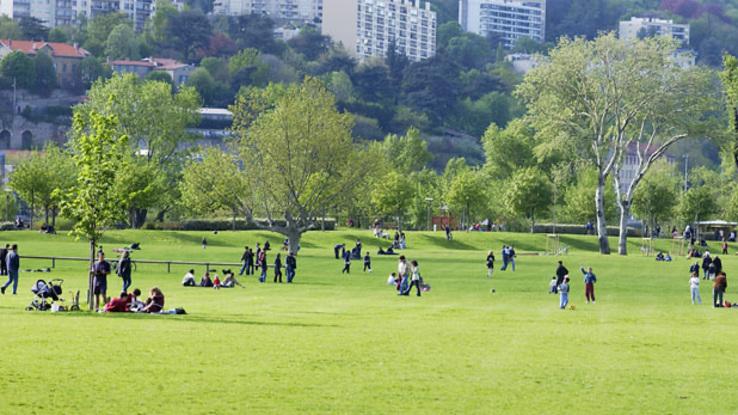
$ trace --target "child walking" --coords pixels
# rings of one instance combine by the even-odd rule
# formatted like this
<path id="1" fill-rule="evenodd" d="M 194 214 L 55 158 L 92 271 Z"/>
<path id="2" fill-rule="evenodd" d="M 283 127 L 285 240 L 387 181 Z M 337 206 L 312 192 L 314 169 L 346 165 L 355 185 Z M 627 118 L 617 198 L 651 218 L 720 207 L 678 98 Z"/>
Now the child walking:
<path id="1" fill-rule="evenodd" d="M 701 304 L 700 287 L 700 279 L 696 272 L 693 272 L 689 280 L 692 304 Z"/>
<path id="2" fill-rule="evenodd" d="M 364 257 L 363 262 L 363 271 L 366 272 L 372 272 L 370 254 L 367 252 Z"/>
<path id="3" fill-rule="evenodd" d="M 349 252 L 347 251 L 344 256 L 344 266 L 342 270 L 342 274 L 345 273 L 350 274 L 351 256 Z"/>
<path id="4" fill-rule="evenodd" d="M 558 287 L 560 298 L 560 309 L 565 309 L 568 304 L 569 300 L 569 289 L 570 291 L 569 282 L 569 278 L 565 277 L 564 281 Z"/>
<path id="5" fill-rule="evenodd" d="M 549 285 L 549 294 L 556 294 L 558 289 L 557 287 L 558 285 L 557 278 L 558 277 L 554 276 L 551 281 Z"/>

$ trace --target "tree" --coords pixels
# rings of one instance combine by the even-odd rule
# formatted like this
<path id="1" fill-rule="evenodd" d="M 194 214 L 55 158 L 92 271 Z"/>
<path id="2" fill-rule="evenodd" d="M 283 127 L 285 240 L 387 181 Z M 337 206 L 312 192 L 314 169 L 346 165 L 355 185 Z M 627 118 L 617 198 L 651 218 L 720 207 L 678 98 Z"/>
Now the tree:
<path id="1" fill-rule="evenodd" d="M 292 38 L 287 42 L 290 47 L 299 53 L 305 56 L 307 60 L 314 61 L 322 54 L 327 51 L 330 44 L 330 38 L 321 34 L 320 31 L 313 27 L 309 26 L 304 26 L 298 35 Z"/>
<path id="2" fill-rule="evenodd" d="M 678 201 L 679 195 L 679 184 L 675 177 L 674 169 L 664 165 L 653 169 L 648 175 L 644 177 L 642 185 L 634 192 L 632 204 L 633 212 L 639 217 L 648 221 L 651 229 L 655 228 L 656 224 L 662 221 L 668 220 L 673 217 L 673 213 Z"/>
<path id="3" fill-rule="evenodd" d="M 104 13 L 96 16 L 89 21 L 86 27 L 86 38 L 84 44 L 85 49 L 89 51 L 94 55 L 99 57 L 103 55 L 105 50 L 106 42 L 110 34 L 112 29 L 122 24 L 131 26 L 131 22 L 125 13 Z"/>
<path id="4" fill-rule="evenodd" d="M 402 99 L 405 104 L 417 110 L 424 111 L 435 125 L 441 125 L 448 114 L 453 113 L 459 94 L 459 65 L 441 56 L 437 56 L 426 60 L 412 64 L 405 73 L 402 83 Z"/>
<path id="5" fill-rule="evenodd" d="M 9 187 L 15 191 L 21 199 L 31 206 L 32 215 L 31 226 L 33 222 L 33 215 L 35 208 L 41 208 L 44 213 L 44 223 L 54 226 L 59 207 L 59 194 L 67 193 L 74 183 L 76 173 L 70 155 L 55 145 L 49 144 L 43 152 L 36 152 L 16 165 L 10 177 Z"/>
<path id="6" fill-rule="evenodd" d="M 628 215 L 633 193 L 642 177 L 672 144 L 703 129 L 708 108 L 718 109 L 713 104 L 714 89 L 710 84 L 709 75 L 702 69 L 681 69 L 671 57 L 675 47 L 670 40 L 662 38 L 637 41 L 623 41 L 610 34 L 601 36 L 592 41 L 563 39 L 551 52 L 549 59 L 529 73 L 516 93 L 528 104 L 530 121 L 543 141 L 554 142 L 578 150 L 576 155 L 594 165 L 599 175 L 594 199 L 597 209 L 597 228 L 601 253 L 610 254 L 604 207 L 604 188 L 608 176 L 615 172 L 616 190 L 620 192 L 619 177 L 628 148 L 634 148 L 638 154 L 637 177 L 625 191 L 618 194 L 621 221 L 619 252 L 626 255 L 626 236 L 625 219 Z"/>
<path id="7" fill-rule="evenodd" d="M 252 214 L 251 210 L 254 205 L 251 195 L 250 181 L 239 166 L 237 158 L 230 154 L 215 148 L 203 149 L 204 153 L 202 161 L 190 161 L 183 172 L 183 177 L 180 183 L 181 201 L 186 208 L 196 214 L 211 216 L 219 210 L 226 210 L 233 216 L 233 227 L 235 231 L 236 218 L 240 216 L 247 217 Z"/>
<path id="8" fill-rule="evenodd" d="M 433 158 L 432 154 L 428 150 L 428 143 L 420 137 L 420 131 L 414 128 L 410 128 L 404 136 L 400 136 L 392 134 L 387 136 L 383 142 L 383 146 L 387 158 L 397 171 L 404 174 L 422 170 Z"/>
<path id="9" fill-rule="evenodd" d="M 199 10 L 186 10 L 182 12 L 171 16 L 167 20 L 165 33 L 169 44 L 176 50 L 182 53 L 184 61 L 191 62 L 196 50 L 202 48 L 207 48 L 212 31 L 210 23 L 205 15 Z"/>
<path id="10" fill-rule="evenodd" d="M 269 105 L 273 108 L 259 114 L 252 123 L 251 108 L 239 105 L 240 101 L 232 108 L 234 112 L 234 128 L 238 135 L 240 155 L 251 181 L 260 184 L 253 191 L 256 208 L 267 217 L 265 221 L 256 221 L 258 226 L 288 236 L 290 249 L 295 253 L 302 234 L 316 227 L 320 215 L 330 206 L 335 204 L 364 174 L 363 161 L 353 147 L 351 136 L 352 118 L 349 114 L 338 112 L 335 107 L 335 99 L 320 81 L 314 78 L 306 78 L 302 84 L 288 86 L 283 94 Z"/>
<path id="11" fill-rule="evenodd" d="M 232 17 L 227 17 L 226 28 L 228 34 L 236 43 L 239 49 L 252 48 L 256 48 L 262 52 L 267 53 L 279 53 L 282 49 L 276 41 L 274 37 L 274 23 L 269 17 L 258 14 L 251 14 Z"/>
<path id="12" fill-rule="evenodd" d="M 12 19 L 4 15 L 0 15 L 0 39 L 8 39 L 12 40 L 17 39 L 22 39 L 23 35 L 22 31 L 19 25 Z"/>
<path id="13" fill-rule="evenodd" d="M 254 85 L 257 86 L 264 86 L 267 82 L 269 67 L 261 60 L 260 52 L 256 49 L 244 49 L 229 59 L 228 68 L 232 84 L 232 88 L 235 92 L 242 86 Z"/>
<path id="14" fill-rule="evenodd" d="M 110 67 L 101 63 L 100 59 L 93 56 L 89 56 L 82 59 L 76 69 L 75 75 L 75 79 L 73 87 L 75 91 L 86 91 L 99 79 L 109 78 L 112 74 Z"/>
<path id="15" fill-rule="evenodd" d="M 730 147 L 730 151 L 732 152 L 735 164 L 738 168 L 738 58 L 730 55 L 725 55 L 723 62 L 724 68 L 721 74 L 721 78 L 727 99 L 730 127 L 730 133 L 732 140 Z"/>
<path id="16" fill-rule="evenodd" d="M 718 207 L 712 194 L 708 186 L 700 186 L 698 187 L 693 187 L 683 194 L 677 209 L 679 218 L 685 223 L 691 223 L 696 222 L 701 219 L 707 219 L 709 215 L 717 213 Z"/>
<path id="17" fill-rule="evenodd" d="M 44 21 L 34 17 L 25 16 L 20 18 L 19 25 L 22 33 L 23 39 L 41 41 L 45 41 L 48 39 L 49 29 L 45 26 Z"/>
<path id="18" fill-rule="evenodd" d="M 140 58 L 139 45 L 134 31 L 129 24 L 121 24 L 114 27 L 107 38 L 105 44 L 105 54 L 107 58 L 115 60 L 122 59 L 127 59 L 136 60 Z"/>
<path id="19" fill-rule="evenodd" d="M 461 223 L 464 228 L 468 227 L 476 214 L 478 214 L 486 208 L 487 202 L 487 194 L 484 179 L 479 171 L 467 170 L 455 176 L 451 182 L 446 198 L 450 209 L 454 212 L 462 212 Z"/>
<path id="20" fill-rule="evenodd" d="M 152 71 L 145 76 L 145 81 L 163 82 L 169 84 L 174 90 L 175 86 L 171 76 L 168 72 L 160 71 Z"/>
<path id="21" fill-rule="evenodd" d="M 89 241 L 90 253 L 88 288 L 88 304 L 93 310 L 93 275 L 92 270 L 97 242 L 102 238 L 105 228 L 111 226 L 123 217 L 125 201 L 119 198 L 120 194 L 113 191 L 118 175 L 124 168 L 117 159 L 119 155 L 128 152 L 127 137 L 120 130 L 115 116 L 101 114 L 95 111 L 90 111 L 83 116 L 77 112 L 74 116 L 72 145 L 74 152 L 72 157 L 78 174 L 74 187 L 69 192 L 57 191 L 56 196 L 62 198 L 61 208 L 64 215 L 75 221 L 71 233 L 78 238 L 84 238 Z"/>
<path id="22" fill-rule="evenodd" d="M 48 96 L 57 86 L 57 81 L 56 72 L 54 68 L 54 63 L 47 53 L 41 52 L 36 54 L 33 59 L 34 67 L 35 82 L 33 88 L 36 93 L 43 96 Z"/>
<path id="23" fill-rule="evenodd" d="M 34 62 L 30 57 L 19 51 L 14 51 L 5 56 L 0 63 L 0 75 L 5 78 L 11 81 L 15 80 L 18 87 L 30 89 L 34 86 L 35 78 Z"/>
<path id="24" fill-rule="evenodd" d="M 208 71 L 204 68 L 200 67 L 193 70 L 187 80 L 186 84 L 196 90 L 204 102 L 208 103 L 212 101 L 216 95 L 216 82 Z"/>
<path id="25" fill-rule="evenodd" d="M 547 177 L 537 167 L 528 167 L 519 170 L 510 178 L 505 196 L 505 203 L 509 214 L 516 216 L 521 216 L 527 218 L 531 223 L 531 232 L 533 232 L 536 215 L 547 210 L 550 206 L 551 202 L 552 194 L 551 184 Z"/>
<path id="26" fill-rule="evenodd" d="M 522 119 L 512 121 L 504 130 L 495 124 L 491 124 L 482 138 L 482 144 L 485 152 L 486 160 L 484 167 L 487 174 L 494 179 L 501 180 L 509 178 L 515 170 L 521 167 L 529 167 L 538 164 L 534 152 L 535 143 L 534 132 Z"/>
<path id="27" fill-rule="evenodd" d="M 578 223 L 585 223 L 597 217 L 597 208 L 594 200 L 597 187 L 598 177 L 596 169 L 587 163 L 586 165 L 580 165 L 575 171 L 576 181 L 568 187 L 564 195 L 565 202 L 562 211 L 563 217 L 566 221 Z M 617 207 L 615 201 L 614 189 L 612 185 L 612 179 L 609 179 L 605 187 L 603 197 L 605 217 L 613 217 L 617 211 Z"/>
<path id="28" fill-rule="evenodd" d="M 385 215 L 390 215 L 396 218 L 398 229 L 402 229 L 403 219 L 409 207 L 414 195 L 415 190 L 411 182 L 407 176 L 396 171 L 390 171 L 377 182 L 371 194 L 372 203 L 380 214 Z"/>
<path id="29" fill-rule="evenodd" d="M 89 91 L 87 100 L 74 109 L 83 120 L 88 114 L 116 115 L 117 121 L 115 125 L 121 135 L 130 136 L 130 144 L 136 151 L 143 149 L 143 158 L 148 164 L 158 166 L 167 176 L 166 191 L 158 194 L 164 201 L 171 200 L 171 193 L 177 189 L 176 183 L 181 169 L 182 145 L 195 139 L 185 130 L 198 122 L 199 116 L 197 111 L 200 106 L 200 99 L 196 91 L 190 87 L 181 87 L 178 92 L 173 93 L 170 84 L 162 82 L 141 82 L 133 73 L 121 76 L 117 75 L 107 81 L 98 81 Z M 129 208 L 136 210 L 132 227 L 139 227 L 143 225 L 149 209 L 155 207 L 165 209 L 172 206 L 160 206 L 157 202 L 149 205 L 134 205 Z"/>

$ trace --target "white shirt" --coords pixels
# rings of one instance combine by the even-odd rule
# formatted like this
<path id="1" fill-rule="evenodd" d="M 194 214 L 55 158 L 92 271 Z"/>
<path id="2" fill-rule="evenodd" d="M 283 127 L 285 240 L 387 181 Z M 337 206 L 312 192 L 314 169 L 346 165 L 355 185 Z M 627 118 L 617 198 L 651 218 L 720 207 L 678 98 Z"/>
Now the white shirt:
<path id="1" fill-rule="evenodd" d="M 406 275 L 407 273 L 407 263 L 402 261 L 400 261 L 398 265 L 398 275 L 401 277 Z"/>
<path id="2" fill-rule="evenodd" d="M 690 285 L 690 288 L 699 288 L 700 283 L 700 279 L 697 277 L 691 277 L 689 281 Z"/>
<path id="3" fill-rule="evenodd" d="M 415 266 L 412 270 L 412 281 L 419 281 L 420 279 L 419 266 Z"/>
<path id="4" fill-rule="evenodd" d="M 182 281 L 183 284 L 190 280 L 194 281 L 195 279 L 194 275 L 188 272 L 184 277 Z"/>

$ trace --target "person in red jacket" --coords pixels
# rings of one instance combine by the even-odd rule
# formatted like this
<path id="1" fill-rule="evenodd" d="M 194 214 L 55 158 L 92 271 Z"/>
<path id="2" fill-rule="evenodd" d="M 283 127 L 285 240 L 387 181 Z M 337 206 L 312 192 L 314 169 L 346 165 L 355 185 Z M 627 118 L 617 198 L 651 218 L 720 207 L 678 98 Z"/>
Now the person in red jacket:
<path id="1" fill-rule="evenodd" d="M 124 291 L 125 292 L 121 292 L 120 297 L 111 299 L 104 307 L 104 312 L 129 312 L 129 306 L 130 302 L 128 297 L 129 297 L 128 293 Z"/>

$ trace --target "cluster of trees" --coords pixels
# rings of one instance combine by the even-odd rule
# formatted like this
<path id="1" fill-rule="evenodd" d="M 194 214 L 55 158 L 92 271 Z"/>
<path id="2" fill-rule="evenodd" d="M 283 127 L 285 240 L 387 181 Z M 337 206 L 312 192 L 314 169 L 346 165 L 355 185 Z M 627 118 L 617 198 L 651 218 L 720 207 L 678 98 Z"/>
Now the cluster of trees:
<path id="1" fill-rule="evenodd" d="M 605 226 L 611 222 L 621 226 L 620 253 L 626 254 L 626 224 L 632 212 L 654 225 L 678 216 L 684 223 L 716 214 L 735 219 L 738 195 L 734 162 L 735 133 L 725 127 L 723 89 L 735 101 L 735 60 L 729 59 L 722 86 L 715 72 L 705 68 L 681 68 L 670 58 L 675 45 L 664 39 L 647 39 L 629 44 L 607 34 L 592 40 L 564 40 L 550 53 L 550 58 L 527 76 L 514 93 L 528 108 L 527 114 L 501 127 L 491 122 L 482 139 L 485 156 L 482 166 L 471 166 L 462 158 L 451 158 L 440 172 L 429 167 L 434 158 L 415 127 L 380 140 L 363 140 L 354 134 L 357 117 L 343 107 L 329 80 L 309 76 L 299 83 L 278 83 L 239 89 L 232 110 L 234 114 L 233 139 L 226 148 L 193 149 L 186 128 L 196 123 L 199 97 L 194 87 L 184 87 L 174 93 L 167 82 L 139 80 L 133 74 L 95 83 L 86 102 L 75 108 L 75 127 L 67 150 L 52 149 L 25 160 L 11 178 L 11 185 L 25 201 L 53 219 L 68 195 L 90 198 L 75 188 L 98 185 L 80 159 L 96 142 L 84 144 L 92 136 L 125 139 L 110 162 L 121 166 L 107 176 L 103 195 L 116 201 L 115 213 L 106 218 L 140 228 L 153 211 L 156 220 L 186 216 L 227 216 L 246 219 L 261 227 L 283 233 L 295 247 L 303 232 L 320 227 L 324 217 L 350 218 L 361 227 L 380 217 L 401 226 L 425 227 L 431 215 L 452 214 L 464 228 L 485 219 L 521 227 L 542 219 L 580 223 L 595 219 L 603 253 L 610 253 Z M 666 151 L 679 141 L 707 137 L 721 143 L 729 156 L 723 170 L 694 169 L 686 193 L 676 178 L 674 163 L 663 162 Z M 65 171 L 64 179 L 44 177 L 47 171 Z M 73 210 L 69 213 L 78 223 L 83 214 Z"/>

